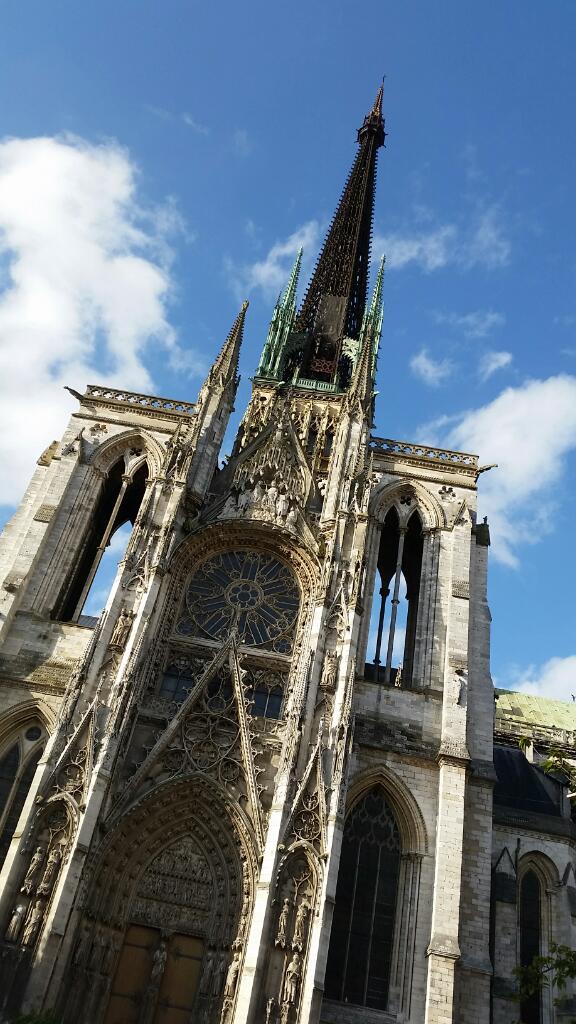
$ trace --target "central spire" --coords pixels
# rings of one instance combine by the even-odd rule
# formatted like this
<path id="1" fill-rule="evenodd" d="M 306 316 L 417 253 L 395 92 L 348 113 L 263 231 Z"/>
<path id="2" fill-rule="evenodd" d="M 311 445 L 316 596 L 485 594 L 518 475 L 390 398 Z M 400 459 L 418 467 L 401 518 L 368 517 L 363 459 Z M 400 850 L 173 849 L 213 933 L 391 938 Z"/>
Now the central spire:
<path id="1" fill-rule="evenodd" d="M 384 144 L 385 134 L 382 113 L 383 86 L 381 86 L 371 109 L 358 132 L 359 148 L 295 323 L 295 331 L 308 334 L 305 359 L 301 369 L 302 376 L 334 381 L 339 369 L 343 337 L 357 339 L 360 333 L 366 304 L 376 177 L 377 151 Z"/>

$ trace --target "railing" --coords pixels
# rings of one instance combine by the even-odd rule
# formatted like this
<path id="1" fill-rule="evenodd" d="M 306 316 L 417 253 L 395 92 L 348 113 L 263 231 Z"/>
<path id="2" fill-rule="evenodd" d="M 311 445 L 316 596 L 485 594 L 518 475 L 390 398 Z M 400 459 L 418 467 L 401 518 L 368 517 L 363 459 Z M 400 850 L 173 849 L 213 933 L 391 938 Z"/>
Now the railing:
<path id="1" fill-rule="evenodd" d="M 117 403 L 185 415 L 195 415 L 195 404 L 169 399 L 124 391 L 92 385 L 88 385 L 84 397 L 89 398 L 96 398 Z"/>
<path id="2" fill-rule="evenodd" d="M 331 393 L 335 393 L 338 391 L 336 384 L 330 382 L 320 381 L 312 379 L 299 378 L 293 386 Z"/>
<path id="3" fill-rule="evenodd" d="M 457 452 L 449 450 L 387 439 L 372 437 L 370 441 L 371 451 L 395 454 L 408 457 L 465 466 L 476 469 L 478 465 L 478 456 L 469 453 Z"/>

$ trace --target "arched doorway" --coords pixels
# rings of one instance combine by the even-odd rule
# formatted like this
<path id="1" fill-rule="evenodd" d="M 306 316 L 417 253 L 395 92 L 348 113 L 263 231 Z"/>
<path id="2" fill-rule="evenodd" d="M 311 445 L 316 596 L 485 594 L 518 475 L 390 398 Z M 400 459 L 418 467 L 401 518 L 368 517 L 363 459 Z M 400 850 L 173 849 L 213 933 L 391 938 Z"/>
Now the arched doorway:
<path id="1" fill-rule="evenodd" d="M 219 1021 L 225 1001 L 232 1006 L 252 901 L 252 881 L 255 869 L 250 838 L 240 811 L 204 779 L 196 775 L 176 784 L 163 784 L 118 822 L 98 859 L 72 957 L 65 1020 L 109 1024 L 186 1024 L 197 1017 L 208 1024 Z"/>

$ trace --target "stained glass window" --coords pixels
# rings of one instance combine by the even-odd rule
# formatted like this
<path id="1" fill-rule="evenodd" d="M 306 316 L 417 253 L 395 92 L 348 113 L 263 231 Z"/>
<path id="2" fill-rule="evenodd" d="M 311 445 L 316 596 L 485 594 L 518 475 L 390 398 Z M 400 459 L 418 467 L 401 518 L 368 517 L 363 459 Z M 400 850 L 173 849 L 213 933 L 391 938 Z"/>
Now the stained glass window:
<path id="1" fill-rule="evenodd" d="M 522 878 L 520 885 L 520 965 L 526 967 L 530 965 L 534 957 L 541 955 L 541 887 L 539 879 L 534 871 L 528 870 Z M 541 995 L 538 991 L 522 999 L 521 1010 L 522 1021 L 526 1024 L 541 1024 Z"/>
<path id="2" fill-rule="evenodd" d="M 387 1008 L 400 856 L 400 838 L 398 828 L 381 787 L 375 786 L 357 803 L 347 818 L 344 832 L 326 976 L 326 996 L 335 1000 L 382 1010 Z"/>
<path id="3" fill-rule="evenodd" d="M 266 647 L 279 654 L 288 654 L 292 651 L 294 629 L 299 608 L 299 592 L 294 575 L 287 566 L 272 556 L 252 551 L 224 552 L 207 560 L 195 571 L 186 588 L 184 613 L 177 623 L 176 632 L 186 636 L 203 636 L 220 641 L 226 639 L 233 628 L 237 629 L 240 642 L 249 646 Z"/>

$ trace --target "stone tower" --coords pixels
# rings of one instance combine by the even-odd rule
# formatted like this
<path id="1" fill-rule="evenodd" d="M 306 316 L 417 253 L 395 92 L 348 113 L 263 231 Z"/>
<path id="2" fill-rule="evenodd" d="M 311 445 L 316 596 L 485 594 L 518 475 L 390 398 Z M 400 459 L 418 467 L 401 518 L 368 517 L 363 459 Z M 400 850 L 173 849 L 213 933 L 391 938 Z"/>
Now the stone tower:
<path id="1" fill-rule="evenodd" d="M 300 309 L 296 297 L 301 255 L 276 306 L 248 404 L 229 461 L 219 468 L 220 446 L 232 411 L 247 303 L 242 308 L 194 404 L 88 386 L 63 438 L 44 451 L 27 493 L 1 540 L 0 782 L 3 786 L 0 1003 L 6 1021 L 17 1008 L 55 1009 L 62 1021 L 89 1024 L 292 1024 L 387 1021 L 488 1024 L 490 1008 L 489 924 L 493 765 L 493 691 L 489 673 L 489 613 L 486 600 L 487 525 L 476 523 L 476 457 L 371 436 L 376 360 L 382 323 L 383 262 L 367 299 L 377 154 L 385 138 L 381 89 L 358 134 L 358 152 Z M 83 612 L 102 557 L 117 529 L 133 526 L 103 613 L 94 621 Z"/>

